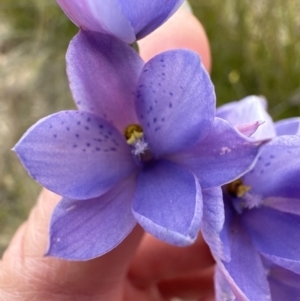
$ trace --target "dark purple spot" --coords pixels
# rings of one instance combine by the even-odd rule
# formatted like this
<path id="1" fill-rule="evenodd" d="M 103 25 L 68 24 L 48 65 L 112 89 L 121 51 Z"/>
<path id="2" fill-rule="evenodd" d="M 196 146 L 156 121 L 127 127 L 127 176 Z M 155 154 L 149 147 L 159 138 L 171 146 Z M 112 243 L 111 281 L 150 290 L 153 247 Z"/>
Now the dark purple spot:
<path id="1" fill-rule="evenodd" d="M 162 116 L 161 121 L 164 122 L 165 120 L 164 116 L 163 118 Z"/>
<path id="2" fill-rule="evenodd" d="M 65 123 L 62 121 L 61 124 L 62 125 Z"/>
<path id="3" fill-rule="evenodd" d="M 77 148 L 77 145 L 75 144 L 74 143 L 73 148 Z"/>
<path id="4" fill-rule="evenodd" d="M 266 167 L 272 165 L 270 164 L 272 163 L 269 162 L 265 163 L 265 165 Z"/>
<path id="5" fill-rule="evenodd" d="M 109 149 L 112 151 L 116 151 L 116 148 L 112 147 Z"/>
<path id="6" fill-rule="evenodd" d="M 172 103 L 169 103 L 169 108 L 172 108 Z"/>
<path id="7" fill-rule="evenodd" d="M 109 139 L 109 136 L 108 135 L 104 135 L 105 138 L 108 139 Z"/>
<path id="8" fill-rule="evenodd" d="M 89 147 L 91 146 L 90 143 L 86 143 L 86 146 Z"/>
<path id="9" fill-rule="evenodd" d="M 139 88 L 141 88 L 145 85 L 141 84 L 140 83 Z"/>
<path id="10" fill-rule="evenodd" d="M 86 151 L 85 147 L 84 149 L 82 149 L 83 152 L 87 152 Z"/>
<path id="11" fill-rule="evenodd" d="M 161 127 L 156 127 L 155 130 L 156 133 L 159 129 L 160 130 Z"/>
<path id="12" fill-rule="evenodd" d="M 164 62 L 164 59 L 160 59 L 160 62 Z"/>
<path id="13" fill-rule="evenodd" d="M 110 131 L 108 131 L 108 135 L 110 135 L 111 137 L 112 133 L 111 131 Z"/>
<path id="14" fill-rule="evenodd" d="M 147 127 L 150 127 L 150 123 L 148 121 L 147 123 Z"/>
<path id="15" fill-rule="evenodd" d="M 103 125 L 101 124 L 100 123 L 99 128 L 103 129 Z"/>
<path id="16" fill-rule="evenodd" d="M 270 155 L 270 158 L 273 159 L 276 157 L 274 155 Z"/>
<path id="17" fill-rule="evenodd" d="M 57 135 L 55 134 L 52 136 L 55 138 L 57 138 Z"/>
<path id="18" fill-rule="evenodd" d="M 145 117 L 142 115 L 140 115 L 140 118 L 143 119 Z"/>
<path id="19" fill-rule="evenodd" d="M 76 134 L 76 137 L 79 138 L 79 134 Z"/>
<path id="20" fill-rule="evenodd" d="M 165 75 L 164 71 L 163 73 L 161 73 L 162 76 L 166 76 Z"/>
<path id="21" fill-rule="evenodd" d="M 96 151 L 100 151 L 101 149 L 97 147 L 96 146 Z"/>
<path id="22" fill-rule="evenodd" d="M 52 124 L 51 126 L 50 124 L 49 128 L 53 128 Z"/>
<path id="23" fill-rule="evenodd" d="M 180 86 L 181 89 L 183 89 L 183 86 Z"/>
<path id="24" fill-rule="evenodd" d="M 100 139 L 94 138 L 94 141 L 102 142 L 102 139 Z"/>
<path id="25" fill-rule="evenodd" d="M 84 129 L 89 130 L 89 127 L 87 126 L 84 127 L 86 128 Z"/>
<path id="26" fill-rule="evenodd" d="M 156 123 L 157 119 L 158 118 L 153 118 L 153 122 Z"/>
<path id="27" fill-rule="evenodd" d="M 81 101 L 78 101 L 77 104 L 80 105 L 81 103 Z"/>
<path id="28" fill-rule="evenodd" d="M 144 72 L 147 72 L 148 70 L 149 69 L 144 69 L 143 73 Z"/>
<path id="29" fill-rule="evenodd" d="M 65 128 L 68 130 L 66 131 L 70 131 L 70 128 L 69 127 Z"/>
<path id="30" fill-rule="evenodd" d="M 168 93 L 171 95 L 169 96 L 173 96 L 173 93 L 172 92 Z"/>
<path id="31" fill-rule="evenodd" d="M 159 81 L 158 86 L 161 86 L 161 83 Z"/>
<path id="32" fill-rule="evenodd" d="M 92 120 L 89 118 L 88 117 L 87 122 L 90 122 Z"/>
<path id="33" fill-rule="evenodd" d="M 79 121 L 78 120 L 77 125 L 80 125 L 82 123 Z"/>

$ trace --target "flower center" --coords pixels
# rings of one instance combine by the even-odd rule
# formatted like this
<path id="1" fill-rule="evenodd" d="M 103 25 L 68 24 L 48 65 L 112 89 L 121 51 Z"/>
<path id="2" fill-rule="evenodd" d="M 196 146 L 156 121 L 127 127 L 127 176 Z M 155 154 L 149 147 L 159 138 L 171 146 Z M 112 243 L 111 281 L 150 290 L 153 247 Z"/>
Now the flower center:
<path id="1" fill-rule="evenodd" d="M 234 181 L 230 183 L 229 183 L 227 188 L 229 193 L 231 196 L 240 198 L 244 196 L 251 188 L 252 187 L 244 185 L 241 179 L 238 179 Z"/>
<path id="2" fill-rule="evenodd" d="M 144 138 L 143 128 L 138 124 L 132 124 L 128 126 L 127 126 L 124 132 L 125 137 L 128 145 L 129 144 L 132 148 L 132 152 L 134 156 L 138 159 L 138 161 L 146 162 L 150 161 L 153 157 L 153 154 Z"/>
<path id="3" fill-rule="evenodd" d="M 251 186 L 244 185 L 242 179 L 237 179 L 227 185 L 227 192 L 230 196 L 231 202 L 237 212 L 241 214 L 244 209 L 250 209 L 261 206 L 262 199 L 261 196 L 255 195 L 254 194 L 248 192 L 251 190 Z"/>

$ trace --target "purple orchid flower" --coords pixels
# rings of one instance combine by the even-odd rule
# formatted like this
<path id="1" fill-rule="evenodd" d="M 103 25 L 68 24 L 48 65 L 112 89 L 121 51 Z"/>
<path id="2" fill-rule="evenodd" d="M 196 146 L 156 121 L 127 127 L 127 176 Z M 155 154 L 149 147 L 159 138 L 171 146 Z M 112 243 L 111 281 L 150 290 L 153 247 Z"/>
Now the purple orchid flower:
<path id="1" fill-rule="evenodd" d="M 266 265 L 262 260 L 262 256 L 277 265 L 294 273 L 300 274 L 300 187 L 299 183 L 300 173 L 300 135 L 288 135 L 297 133 L 299 126 L 299 119 L 287 120 L 274 126 L 268 119 L 266 129 L 262 130 L 256 139 L 260 139 L 276 130 L 281 136 L 276 137 L 262 147 L 261 154 L 254 168 L 239 179 L 223 187 L 223 196 L 220 192 L 214 196 L 215 202 L 204 201 L 202 229 L 203 235 L 216 259 L 218 267 L 215 278 L 215 283 L 217 294 L 217 301 L 226 300 L 252 301 L 261 300 L 280 300 L 273 297 L 271 280 L 266 275 Z M 221 108 L 222 117 L 234 116 L 233 110 L 237 107 L 236 114 L 238 120 L 242 118 L 238 113 L 250 112 L 249 107 L 249 98 L 238 103 L 228 105 L 228 112 Z M 258 100 L 251 99 L 252 105 L 257 108 L 257 116 L 262 116 L 264 108 L 257 106 Z M 256 119 L 254 110 L 251 118 Z"/>
<path id="2" fill-rule="evenodd" d="M 59 112 L 41 120 L 31 128 L 16 145 L 15 150 L 21 161 L 32 177 L 45 187 L 64 197 L 53 212 L 50 229 L 50 245 L 47 254 L 67 259 L 86 260 L 102 255 L 116 246 L 130 233 L 137 223 L 154 236 L 173 245 L 183 246 L 192 244 L 197 237 L 202 216 L 203 190 L 227 183 L 239 177 L 252 166 L 258 152 L 258 146 L 221 119 L 215 117 L 215 97 L 214 88 L 197 54 L 186 50 L 177 50 L 161 53 L 145 64 L 130 46 L 108 35 L 82 31 L 71 41 L 67 55 L 67 71 L 73 95 L 79 110 Z"/>
<path id="3" fill-rule="evenodd" d="M 125 42 L 130 44 L 144 37 L 149 34 L 161 25 L 170 17 L 171 17 L 182 4 L 185 0 L 143 0 L 141 1 L 131 0 L 57 0 L 58 3 L 70 19 L 81 29 L 91 31 L 103 33 L 111 35 Z"/>

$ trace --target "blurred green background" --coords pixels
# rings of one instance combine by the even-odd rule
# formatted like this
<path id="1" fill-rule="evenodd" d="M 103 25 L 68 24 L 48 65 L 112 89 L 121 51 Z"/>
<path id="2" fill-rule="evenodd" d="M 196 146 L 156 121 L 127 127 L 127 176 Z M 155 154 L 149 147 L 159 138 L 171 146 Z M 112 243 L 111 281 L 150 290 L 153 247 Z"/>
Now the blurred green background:
<path id="1" fill-rule="evenodd" d="M 34 203 L 40 188 L 25 172 L 14 155 L 10 150 L 27 128 L 40 118 L 62 109 L 74 108 L 67 82 L 64 57 L 69 40 L 78 30 L 62 13 L 54 0 L 0 0 L 0 256 L 17 226 L 25 219 Z M 219 105 L 251 94 L 264 95 L 269 101 L 269 111 L 275 120 L 291 116 L 300 116 L 300 0 L 229 0 L 225 1 L 215 0 L 190 0 L 194 12 L 206 28 L 211 44 L 213 62 L 212 79 L 215 85 Z"/>

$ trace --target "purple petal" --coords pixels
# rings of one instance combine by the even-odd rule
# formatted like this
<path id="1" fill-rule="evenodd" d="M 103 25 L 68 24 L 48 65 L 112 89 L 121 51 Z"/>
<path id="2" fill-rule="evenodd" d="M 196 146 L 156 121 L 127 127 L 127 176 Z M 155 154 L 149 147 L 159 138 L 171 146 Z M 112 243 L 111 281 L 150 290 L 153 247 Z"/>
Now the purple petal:
<path id="1" fill-rule="evenodd" d="M 99 196 L 107 191 L 123 178 L 130 174 L 135 168 L 135 166 L 130 149 L 126 143 L 125 138 L 108 122 L 90 113 L 77 111 L 64 111 L 49 116 L 41 120 L 27 131 L 15 147 L 15 151 L 23 164 L 33 178 L 42 185 L 64 197 L 74 199 L 87 199 Z"/>
<path id="2" fill-rule="evenodd" d="M 81 31 L 71 42 L 67 54 L 67 71 L 73 96 L 79 109 L 90 112 L 107 120 L 114 124 L 122 133 L 129 124 L 137 123 L 134 102 L 137 80 L 143 66 L 143 62 L 136 52 L 129 46 L 109 36 L 101 34 Z"/>
<path id="3" fill-rule="evenodd" d="M 132 43 L 136 40 L 134 31 L 128 19 L 122 11 L 118 0 L 103 0 L 99 1 L 89 0 L 57 0 L 58 3 L 70 19 L 79 27 L 86 30 L 97 32 L 105 33 L 116 37 L 127 43 Z"/>
<path id="4" fill-rule="evenodd" d="M 266 99 L 260 96 L 249 96 L 239 101 L 227 104 L 226 104 L 217 109 L 217 116 L 228 121 L 234 126 L 241 124 L 250 123 L 258 121 L 264 121 L 264 122 L 253 135 L 252 137 L 258 140 L 266 139 L 271 138 L 276 136 L 274 125 L 272 119 L 266 110 Z"/>
<path id="5" fill-rule="evenodd" d="M 270 291 L 266 276 L 264 267 L 259 254 L 255 249 L 250 240 L 247 234 L 237 219 L 235 219 L 231 224 L 228 230 L 229 236 L 230 238 L 231 254 L 234 254 L 229 262 L 222 262 L 222 264 L 218 263 L 220 268 L 230 285 L 238 300 L 270 300 Z M 240 291 L 244 294 L 245 297 L 241 296 Z"/>
<path id="6" fill-rule="evenodd" d="M 127 17 L 135 31 L 137 38 L 140 39 L 144 37 L 153 31 L 167 20 L 180 6 L 185 0 L 171 0 L 167 1 L 155 0 L 146 0 L 141 1 L 131 0 L 119 0 L 121 6 L 124 13 Z"/>
<path id="7" fill-rule="evenodd" d="M 275 266 L 270 269 L 268 276 L 270 287 L 271 289 L 272 301 L 281 301 L 285 300 L 292 301 L 299 301 L 300 291 L 300 285 L 299 287 L 300 279 L 300 275 L 299 275 L 288 270 L 282 268 L 278 266 Z"/>
<path id="8" fill-rule="evenodd" d="M 202 65 L 199 56 L 191 51 L 183 50 L 174 50 L 165 52 L 156 56 L 146 64 L 140 77 L 136 105 L 138 117 L 144 129 L 145 136 L 151 147 L 158 157 L 161 154 L 171 153 L 188 148 L 205 137 L 210 129 L 213 122 L 215 106 L 215 96 L 214 89 L 209 76 Z"/>
<path id="9" fill-rule="evenodd" d="M 194 175 L 189 171 L 174 163 L 167 161 L 160 161 L 147 165 L 138 176 L 136 189 L 133 202 L 133 213 L 136 219 L 145 230 L 157 238 L 174 245 L 181 246 L 191 245 L 195 240 L 199 231 L 202 214 L 202 197 L 200 185 Z"/>
<path id="10" fill-rule="evenodd" d="M 224 225 L 225 219 L 224 206 L 223 201 L 223 197 L 221 188 L 210 188 L 202 191 L 203 197 L 203 213 L 201 229 L 204 238 L 206 242 L 209 246 L 214 256 L 221 259 L 226 261 L 230 260 L 230 254 L 228 250 L 227 244 L 224 245 L 220 236 Z"/>
<path id="11" fill-rule="evenodd" d="M 226 121 L 216 117 L 213 127 L 205 139 L 201 141 L 194 147 L 187 151 L 170 156 L 175 161 L 184 165 L 195 173 L 199 180 L 202 188 L 205 189 L 222 185 L 238 178 L 253 167 L 259 150 L 259 147 L 246 137 L 241 134 Z"/>
<path id="12" fill-rule="evenodd" d="M 244 176 L 243 180 L 245 184 L 251 187 L 250 193 L 261 197 L 262 198 L 273 196 L 277 197 L 300 198 L 300 187 L 299 183 L 300 171 L 300 159 L 299 155 L 300 147 L 300 136 L 281 136 L 276 138 L 275 138 L 270 142 L 262 147 L 262 152 L 253 170 Z"/>
<path id="13" fill-rule="evenodd" d="M 220 269 L 217 264 L 215 270 L 215 275 L 214 277 L 216 301 L 222 301 L 226 300 L 231 301 L 235 301 L 237 300 L 226 279 L 220 270 Z M 245 298 L 241 300 L 247 300 Z"/>
<path id="14" fill-rule="evenodd" d="M 50 244 L 47 253 L 48 256 L 53 256 L 69 260 L 88 260 L 102 255 L 110 251 L 123 241 L 132 230 L 136 223 L 131 211 L 131 203 L 135 185 L 132 178 L 123 181 L 108 192 L 100 197 L 87 200 L 76 200 L 64 199 L 57 205 L 51 218 L 50 233 Z"/>
<path id="15" fill-rule="evenodd" d="M 288 213 L 300 215 L 300 199 L 294 198 L 295 199 L 288 198 L 274 197 L 271 197 L 263 199 L 263 205 L 267 206 L 280 211 Z"/>
<path id="16" fill-rule="evenodd" d="M 265 207 L 261 207 L 258 209 L 253 209 L 248 211 L 243 214 L 242 221 L 243 224 L 251 238 L 257 250 L 273 262 L 297 273 L 300 273 L 300 216 L 282 212 Z"/>
<path id="17" fill-rule="evenodd" d="M 297 118 L 290 118 L 279 121 L 275 123 L 276 131 L 278 136 L 285 135 L 300 135 L 300 118 L 296 117 Z"/>

